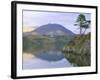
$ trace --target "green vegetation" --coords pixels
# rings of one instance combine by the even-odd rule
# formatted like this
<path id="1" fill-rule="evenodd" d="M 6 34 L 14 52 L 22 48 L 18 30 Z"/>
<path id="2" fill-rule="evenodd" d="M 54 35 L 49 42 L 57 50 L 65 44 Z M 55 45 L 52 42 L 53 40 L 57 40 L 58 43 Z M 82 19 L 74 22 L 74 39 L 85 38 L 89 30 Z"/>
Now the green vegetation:
<path id="1" fill-rule="evenodd" d="M 68 44 L 68 43 L 72 38 L 74 36 L 68 36 L 70 37 L 66 36 L 57 36 L 53 37 L 47 36 L 31 35 L 29 36 L 24 36 L 23 39 L 23 52 L 31 52 L 32 53 L 36 51 L 45 50 L 49 51 L 50 50 L 57 50 L 61 51 L 63 47 L 67 44 Z"/>
<path id="2" fill-rule="evenodd" d="M 69 42 L 63 49 L 63 51 L 65 55 L 66 58 L 75 66 L 90 66 L 91 61 L 90 57 L 91 59 L 90 55 L 91 57 L 90 52 L 90 43 L 91 45 L 90 40 L 90 33 L 86 35 L 78 35 L 75 37 L 74 38 L 74 39 Z"/>

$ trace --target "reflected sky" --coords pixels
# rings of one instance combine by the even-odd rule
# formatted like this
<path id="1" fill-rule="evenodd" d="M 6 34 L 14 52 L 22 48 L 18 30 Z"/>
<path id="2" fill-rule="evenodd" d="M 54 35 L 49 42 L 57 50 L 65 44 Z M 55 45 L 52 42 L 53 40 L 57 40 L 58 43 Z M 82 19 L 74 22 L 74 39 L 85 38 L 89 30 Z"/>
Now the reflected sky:
<path id="1" fill-rule="evenodd" d="M 63 25 L 64 27 L 72 31 L 73 33 L 78 34 L 79 34 L 79 27 L 78 26 L 74 26 L 74 25 L 79 14 L 80 13 L 75 13 L 65 12 L 67 13 L 59 12 L 47 12 L 33 11 L 23 11 L 23 24 L 24 28 L 25 26 L 29 27 L 33 27 L 34 29 L 37 28 L 42 25 L 49 24 L 51 23 L 52 25 L 54 23 Z M 91 14 L 87 13 L 83 13 L 85 16 L 87 20 L 91 20 Z M 87 32 L 90 32 L 90 29 L 88 29 Z"/>

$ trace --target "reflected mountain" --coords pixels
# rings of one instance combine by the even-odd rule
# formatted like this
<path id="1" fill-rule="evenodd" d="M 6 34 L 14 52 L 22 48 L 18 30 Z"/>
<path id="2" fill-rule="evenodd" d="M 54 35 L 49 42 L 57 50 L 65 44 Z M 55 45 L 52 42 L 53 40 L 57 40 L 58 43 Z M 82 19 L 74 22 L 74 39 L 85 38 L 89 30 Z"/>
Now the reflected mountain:
<path id="1" fill-rule="evenodd" d="M 38 53 L 33 55 L 36 56 L 38 58 L 49 61 L 58 61 L 64 58 L 64 56 L 62 52 L 58 51 L 54 50 L 56 51 L 51 50 L 53 51 L 47 51 L 45 50 Z"/>

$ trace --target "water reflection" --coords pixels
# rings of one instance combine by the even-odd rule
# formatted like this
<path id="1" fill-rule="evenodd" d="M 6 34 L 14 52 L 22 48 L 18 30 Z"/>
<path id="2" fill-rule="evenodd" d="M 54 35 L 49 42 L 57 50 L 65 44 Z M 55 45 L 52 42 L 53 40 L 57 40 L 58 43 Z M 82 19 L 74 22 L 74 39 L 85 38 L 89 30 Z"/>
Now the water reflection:
<path id="1" fill-rule="evenodd" d="M 62 52 L 61 51 L 49 50 L 50 51 L 46 50 L 42 50 L 42 51 L 36 54 L 34 54 L 36 57 L 47 61 L 58 61 L 64 58 L 64 56 Z"/>
<path id="2" fill-rule="evenodd" d="M 46 50 L 43 50 L 39 51 L 35 52 L 36 53 L 32 55 L 36 57 L 33 57 L 28 59 L 24 59 L 23 57 L 23 69 L 35 69 L 48 68 L 57 68 L 68 67 L 72 67 L 72 65 L 66 58 L 65 59 L 63 53 L 61 51 L 51 50 L 53 51 L 49 50 L 50 51 Z"/>

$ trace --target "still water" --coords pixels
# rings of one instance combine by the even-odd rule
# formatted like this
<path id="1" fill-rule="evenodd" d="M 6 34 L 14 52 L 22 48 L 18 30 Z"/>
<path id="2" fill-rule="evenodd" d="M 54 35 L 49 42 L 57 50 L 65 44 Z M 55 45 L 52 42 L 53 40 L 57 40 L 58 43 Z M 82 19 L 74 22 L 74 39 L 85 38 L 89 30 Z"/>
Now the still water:
<path id="1" fill-rule="evenodd" d="M 28 59 L 24 59 L 23 57 L 23 69 L 37 69 L 50 68 L 59 68 L 68 67 L 72 67 L 72 65 L 64 56 L 62 52 L 58 51 L 40 51 L 42 52 L 38 52 L 38 54 L 33 54 L 34 57 Z"/>

